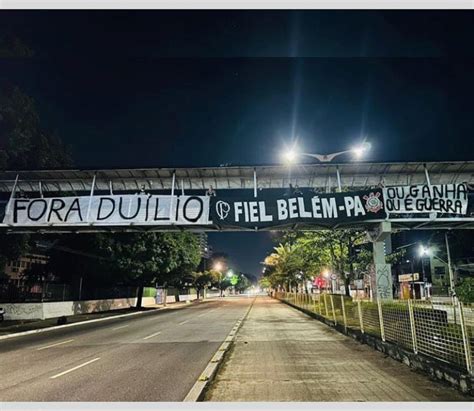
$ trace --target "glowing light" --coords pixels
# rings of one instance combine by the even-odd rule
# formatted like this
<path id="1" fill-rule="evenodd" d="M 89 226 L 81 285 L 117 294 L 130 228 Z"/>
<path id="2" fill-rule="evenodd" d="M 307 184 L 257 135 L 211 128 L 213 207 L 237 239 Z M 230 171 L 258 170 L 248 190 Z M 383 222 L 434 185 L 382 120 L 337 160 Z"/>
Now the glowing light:
<path id="1" fill-rule="evenodd" d="M 282 154 L 282 158 L 284 162 L 289 164 L 294 163 L 297 159 L 299 155 L 299 152 L 295 144 L 294 146 L 289 148 L 285 149 Z"/>
<path id="2" fill-rule="evenodd" d="M 214 264 L 213 269 L 216 271 L 222 271 L 223 267 L 223 264 L 219 261 Z"/>
<path id="3" fill-rule="evenodd" d="M 355 157 L 359 159 L 363 157 L 363 155 L 367 153 L 370 149 L 371 148 L 371 144 L 367 142 L 363 142 L 362 144 L 357 146 L 352 149 L 352 151 Z"/>
<path id="4" fill-rule="evenodd" d="M 427 256 L 429 256 L 431 254 L 431 250 L 428 248 L 422 245 L 420 245 L 418 249 L 418 253 L 420 257 Z"/>

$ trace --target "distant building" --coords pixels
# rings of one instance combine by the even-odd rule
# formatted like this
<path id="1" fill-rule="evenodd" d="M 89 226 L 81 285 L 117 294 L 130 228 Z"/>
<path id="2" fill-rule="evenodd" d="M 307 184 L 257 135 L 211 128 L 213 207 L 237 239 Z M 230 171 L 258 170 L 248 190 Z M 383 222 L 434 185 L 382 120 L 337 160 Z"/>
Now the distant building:
<path id="1" fill-rule="evenodd" d="M 39 254 L 26 254 L 15 260 L 9 261 L 4 268 L 4 272 L 8 278 L 8 281 L 16 285 L 22 285 L 24 282 L 23 276 L 26 270 L 27 270 L 36 264 L 47 264 L 49 257 L 45 255 Z"/>
<path id="2" fill-rule="evenodd" d="M 205 271 L 209 269 L 210 269 L 210 259 L 212 258 L 213 254 L 212 245 L 211 247 L 208 243 L 208 237 L 207 233 L 196 233 L 197 237 L 198 237 L 199 241 L 201 256 L 201 262 L 198 269 L 201 271 Z"/>
<path id="3" fill-rule="evenodd" d="M 204 258 L 208 259 L 212 257 L 212 247 L 208 245 L 208 237 L 207 233 L 203 232 L 204 233 L 198 233 L 196 234 L 199 240 L 201 255 L 202 258 Z"/>

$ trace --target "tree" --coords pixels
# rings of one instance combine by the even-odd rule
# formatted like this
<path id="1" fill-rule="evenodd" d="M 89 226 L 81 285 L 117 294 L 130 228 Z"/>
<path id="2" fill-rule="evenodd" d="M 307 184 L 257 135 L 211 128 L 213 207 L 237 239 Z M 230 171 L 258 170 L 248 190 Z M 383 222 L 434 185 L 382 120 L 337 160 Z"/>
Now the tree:
<path id="1" fill-rule="evenodd" d="M 0 58 L 19 58 L 32 57 L 34 54 L 33 50 L 26 45 L 22 40 L 15 36 L 10 34 L 0 36 Z"/>
<path id="2" fill-rule="evenodd" d="M 153 233 L 117 233 L 113 236 L 105 235 L 100 238 L 99 248 L 110 260 L 107 264 L 107 269 L 113 268 L 121 277 L 138 286 L 137 308 L 141 307 L 144 286 L 151 283 L 160 283 L 166 286 L 184 277 L 187 271 L 193 271 L 200 262 L 200 249 L 197 237 L 189 232 L 169 233 L 159 232 Z"/>
<path id="3" fill-rule="evenodd" d="M 192 281 L 193 285 L 196 290 L 197 294 L 197 299 L 199 299 L 202 290 L 208 287 L 213 283 L 217 281 L 219 273 L 211 270 L 212 271 L 196 272 L 192 272 Z M 204 298 L 204 293 L 203 296 Z"/>
<path id="4" fill-rule="evenodd" d="M 220 290 L 220 296 L 222 297 L 224 293 L 225 290 L 231 286 L 231 283 L 229 278 L 221 272 L 219 271 L 215 273 L 217 273 L 217 278 L 215 278 L 213 285 L 214 286 Z"/>
<path id="5" fill-rule="evenodd" d="M 16 86 L 9 84 L 0 84 L 0 168 L 13 170 L 18 169 L 53 168 L 70 166 L 72 162 L 68 149 L 61 141 L 58 135 L 45 130 L 41 125 L 39 116 L 33 98 L 25 94 Z M 35 236 L 18 234 L 8 235 L 1 233 L 0 238 L 0 262 L 2 270 L 8 260 L 16 259 L 21 255 L 26 253 L 31 249 Z M 0 50 L 2 45 L 0 40 Z"/>
<path id="6" fill-rule="evenodd" d="M 270 279 L 266 276 L 264 276 L 259 279 L 259 284 L 262 289 L 268 289 L 272 287 L 272 285 Z"/>
<path id="7" fill-rule="evenodd" d="M 463 303 L 467 303 L 468 304 L 474 302 L 474 278 L 465 278 L 461 283 L 460 285 L 456 286 L 456 293 L 459 298 Z"/>
<path id="8" fill-rule="evenodd" d="M 265 265 L 270 268 L 271 273 L 268 277 L 273 287 L 276 287 L 280 286 L 286 289 L 290 290 L 292 285 L 296 284 L 297 276 L 301 270 L 302 263 L 297 252 L 297 246 L 288 242 L 281 244 L 274 248 L 274 252 L 267 256 L 264 262 Z"/>
<path id="9" fill-rule="evenodd" d="M 325 269 L 329 269 L 340 276 L 344 281 L 346 291 L 349 295 L 349 284 L 361 271 L 366 269 L 368 257 L 372 255 L 367 252 L 360 255 L 355 251 L 365 240 L 365 231 L 347 230 L 308 231 L 299 233 L 289 232 L 282 237 L 284 243 L 275 248 L 275 252 L 269 255 L 265 260 L 265 265 L 270 268 L 269 281 L 273 286 L 280 285 L 284 286 L 303 282 L 306 286 L 307 280 L 318 275 Z"/>
<path id="10" fill-rule="evenodd" d="M 234 285 L 235 290 L 239 293 L 241 293 L 243 292 L 251 286 L 251 282 L 247 277 L 246 275 L 242 274 L 241 273 L 238 277 L 238 281 L 237 284 Z"/>
<path id="11" fill-rule="evenodd" d="M 72 161 L 68 148 L 63 144 L 57 133 L 42 128 L 34 99 L 24 93 L 16 86 L 9 84 L 2 84 L 0 88 L 0 135 L 1 147 L 0 168 L 13 170 L 20 169 L 39 169 L 65 167 L 72 166 Z"/>

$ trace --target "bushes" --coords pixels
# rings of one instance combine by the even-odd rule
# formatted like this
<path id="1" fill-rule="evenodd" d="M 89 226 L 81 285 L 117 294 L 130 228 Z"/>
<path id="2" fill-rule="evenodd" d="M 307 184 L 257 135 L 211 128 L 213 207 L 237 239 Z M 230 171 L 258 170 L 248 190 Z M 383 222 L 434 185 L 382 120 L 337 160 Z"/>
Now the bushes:
<path id="1" fill-rule="evenodd" d="M 464 303 L 474 303 L 474 278 L 467 278 L 463 280 L 461 284 L 456 287 L 456 293 L 459 299 Z"/>

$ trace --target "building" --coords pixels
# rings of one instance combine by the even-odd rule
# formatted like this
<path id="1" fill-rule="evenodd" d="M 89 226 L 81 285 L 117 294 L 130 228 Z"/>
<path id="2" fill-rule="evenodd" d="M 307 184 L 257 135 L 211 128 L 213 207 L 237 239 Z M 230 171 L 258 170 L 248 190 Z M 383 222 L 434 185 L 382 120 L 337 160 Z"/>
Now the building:
<path id="1" fill-rule="evenodd" d="M 209 259 L 212 255 L 210 248 L 208 244 L 208 234 L 204 232 L 200 233 L 195 233 L 198 238 L 200 247 L 201 257 Z"/>
<path id="2" fill-rule="evenodd" d="M 24 284 L 24 273 L 34 265 L 39 264 L 44 265 L 48 263 L 49 257 L 45 255 L 41 254 L 32 254 L 26 254 L 15 260 L 10 261 L 5 265 L 4 272 L 7 277 L 9 282 L 18 286 Z"/>
<path id="3" fill-rule="evenodd" d="M 210 259 L 212 258 L 213 254 L 212 245 L 211 247 L 208 243 L 208 234 L 204 232 L 200 232 L 202 233 L 195 233 L 198 238 L 200 247 L 201 257 L 201 262 L 198 270 L 205 271 L 209 269 Z"/>

